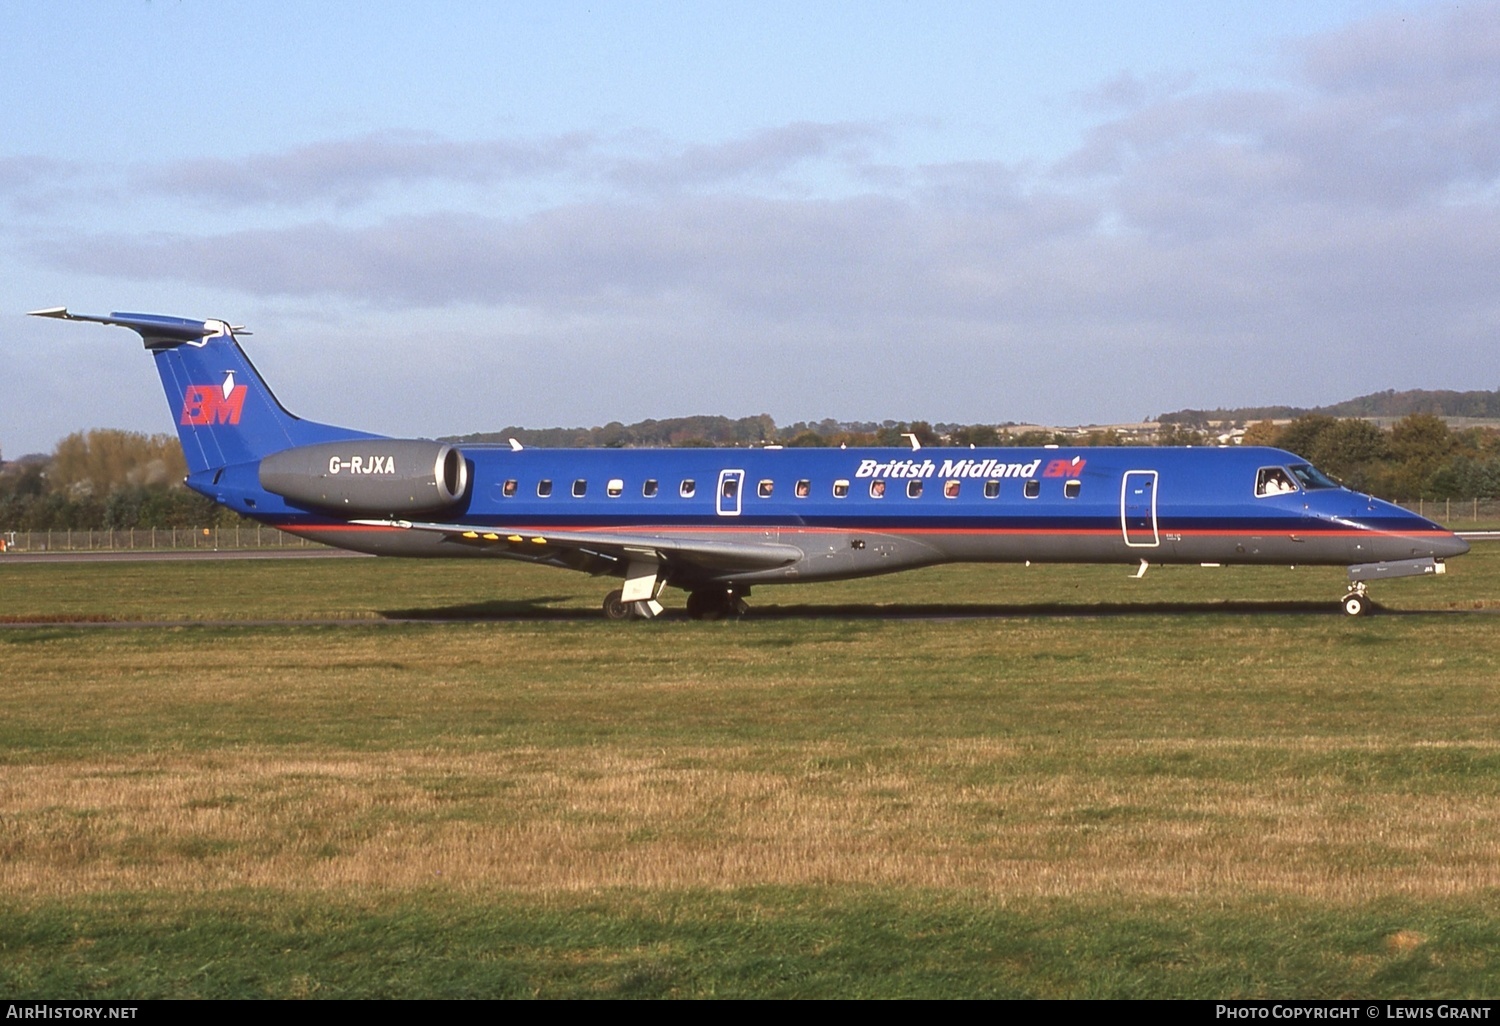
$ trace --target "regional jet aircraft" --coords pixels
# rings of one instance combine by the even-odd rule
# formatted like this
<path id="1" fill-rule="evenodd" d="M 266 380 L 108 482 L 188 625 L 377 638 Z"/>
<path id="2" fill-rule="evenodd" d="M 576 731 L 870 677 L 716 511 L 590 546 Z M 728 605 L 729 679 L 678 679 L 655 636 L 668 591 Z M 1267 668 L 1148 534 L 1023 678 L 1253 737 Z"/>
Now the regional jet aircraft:
<path id="1" fill-rule="evenodd" d="M 1445 559 L 1468 551 L 1468 544 L 1437 524 L 1389 503 L 1344 488 L 1292 453 L 1272 448 L 1233 448 L 739 449 L 547 450 L 395 439 L 303 420 L 278 404 L 225 322 L 140 314 L 78 315 L 56 307 L 34 315 L 122 326 L 138 333 L 155 359 L 188 463 L 188 486 L 244 516 L 336 546 L 380 555 L 504 557 L 622 579 L 603 601 L 609 618 L 658 616 L 665 585 L 684 589 L 690 616 L 709 619 L 738 614 L 755 585 L 845 579 L 953 562 L 1121 563 L 1145 569 L 1152 564 L 1346 565 L 1350 584 L 1341 607 L 1352 616 L 1368 611 L 1367 586 L 1374 579 L 1442 573 Z"/>

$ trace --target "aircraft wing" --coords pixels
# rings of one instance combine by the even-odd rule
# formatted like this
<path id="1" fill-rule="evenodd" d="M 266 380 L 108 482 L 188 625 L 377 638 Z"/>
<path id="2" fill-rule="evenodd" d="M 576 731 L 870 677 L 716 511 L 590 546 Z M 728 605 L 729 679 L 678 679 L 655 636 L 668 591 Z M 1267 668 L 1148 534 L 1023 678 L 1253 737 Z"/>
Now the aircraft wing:
<path id="1" fill-rule="evenodd" d="M 449 542 L 493 550 L 497 556 L 577 569 L 598 574 L 635 562 L 678 563 L 716 573 L 740 571 L 751 572 L 787 566 L 803 558 L 804 552 L 795 546 L 771 542 L 718 541 L 686 536 L 662 536 L 609 532 L 529 530 L 472 525 L 392 520 L 356 520 L 351 523 L 369 526 L 383 526 L 442 534 Z"/>

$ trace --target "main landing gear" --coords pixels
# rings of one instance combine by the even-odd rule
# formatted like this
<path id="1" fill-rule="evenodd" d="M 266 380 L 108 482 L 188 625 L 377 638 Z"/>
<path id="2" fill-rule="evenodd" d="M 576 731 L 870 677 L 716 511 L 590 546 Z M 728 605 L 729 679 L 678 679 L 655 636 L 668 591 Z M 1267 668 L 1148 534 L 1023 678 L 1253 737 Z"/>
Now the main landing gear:
<path id="1" fill-rule="evenodd" d="M 748 587 L 739 593 L 734 588 L 720 587 L 708 587 L 690 591 L 686 607 L 691 619 L 712 621 L 742 616 L 749 608 L 742 595 L 749 595 Z"/>
<path id="2" fill-rule="evenodd" d="M 609 620 L 619 621 L 633 617 L 643 619 L 652 619 L 661 614 L 663 607 L 654 599 L 632 602 L 624 602 L 622 589 L 615 589 L 606 596 L 603 602 L 603 611 Z"/>
<path id="3" fill-rule="evenodd" d="M 749 588 L 707 587 L 694 590 L 689 593 L 686 606 L 689 617 L 695 620 L 711 621 L 740 617 L 749 608 L 743 597 L 749 594 Z M 607 619 L 621 621 L 632 618 L 652 619 L 663 613 L 663 607 L 654 599 L 632 602 L 623 601 L 623 589 L 614 589 L 603 600 L 603 610 Z"/>
<path id="4" fill-rule="evenodd" d="M 1351 589 L 1343 598 L 1341 604 L 1344 612 L 1351 616 L 1360 616 L 1367 615 L 1370 610 L 1370 602 L 1367 595 L 1367 586 L 1365 582 L 1359 581 L 1354 584 Z"/>

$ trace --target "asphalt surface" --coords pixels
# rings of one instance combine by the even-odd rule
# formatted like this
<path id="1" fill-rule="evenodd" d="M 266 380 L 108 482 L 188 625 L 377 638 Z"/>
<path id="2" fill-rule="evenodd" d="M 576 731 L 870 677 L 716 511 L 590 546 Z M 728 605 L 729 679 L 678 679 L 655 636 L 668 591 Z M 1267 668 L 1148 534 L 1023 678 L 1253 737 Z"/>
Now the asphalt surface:
<path id="1" fill-rule="evenodd" d="M 0 564 L 21 563 L 151 562 L 162 561 L 286 559 L 351 558 L 376 558 L 367 554 L 328 548 L 268 548 L 264 549 L 232 550 L 194 549 L 182 550 L 143 550 L 20 552 L 7 552 L 0 555 Z"/>
<path id="2" fill-rule="evenodd" d="M 976 606 L 968 609 L 952 606 L 828 606 L 752 607 L 744 619 L 760 621 L 834 619 L 838 620 L 950 622 L 1044 618 L 1063 619 L 1103 619 L 1119 617 L 1198 615 L 1203 614 L 1344 618 L 1336 602 L 1262 603 L 1232 602 L 1219 604 L 1180 604 L 1174 603 L 1077 606 L 1042 604 L 1031 606 Z M 481 615 L 436 612 L 430 615 L 327 618 L 176 620 L 97 620 L 63 617 L 0 621 L 0 629 L 209 629 L 305 627 L 380 627 L 410 625 L 499 624 L 533 622 L 602 622 L 603 613 L 585 608 L 536 609 Z M 1377 606 L 1370 615 L 1380 617 L 1500 615 L 1500 608 L 1429 610 L 1392 610 Z M 684 609 L 669 609 L 654 622 L 681 623 L 691 622 Z M 634 622 L 639 629 L 648 630 L 646 622 Z"/>

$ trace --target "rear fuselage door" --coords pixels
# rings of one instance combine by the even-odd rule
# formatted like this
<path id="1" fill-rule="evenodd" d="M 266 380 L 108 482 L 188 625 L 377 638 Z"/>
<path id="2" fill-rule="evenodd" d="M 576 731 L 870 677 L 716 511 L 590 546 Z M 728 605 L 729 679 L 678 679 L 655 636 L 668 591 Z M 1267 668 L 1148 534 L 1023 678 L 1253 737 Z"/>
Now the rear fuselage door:
<path id="1" fill-rule="evenodd" d="M 1125 473 L 1122 481 L 1121 502 L 1121 519 L 1123 536 L 1126 544 L 1131 547 L 1155 547 L 1159 545 L 1159 536 L 1157 528 L 1157 485 L 1158 473 L 1153 470 L 1132 470 Z"/>
<path id="2" fill-rule="evenodd" d="M 744 474 L 744 470 L 722 470 L 719 476 L 717 495 L 717 511 L 720 516 L 740 516 Z"/>

